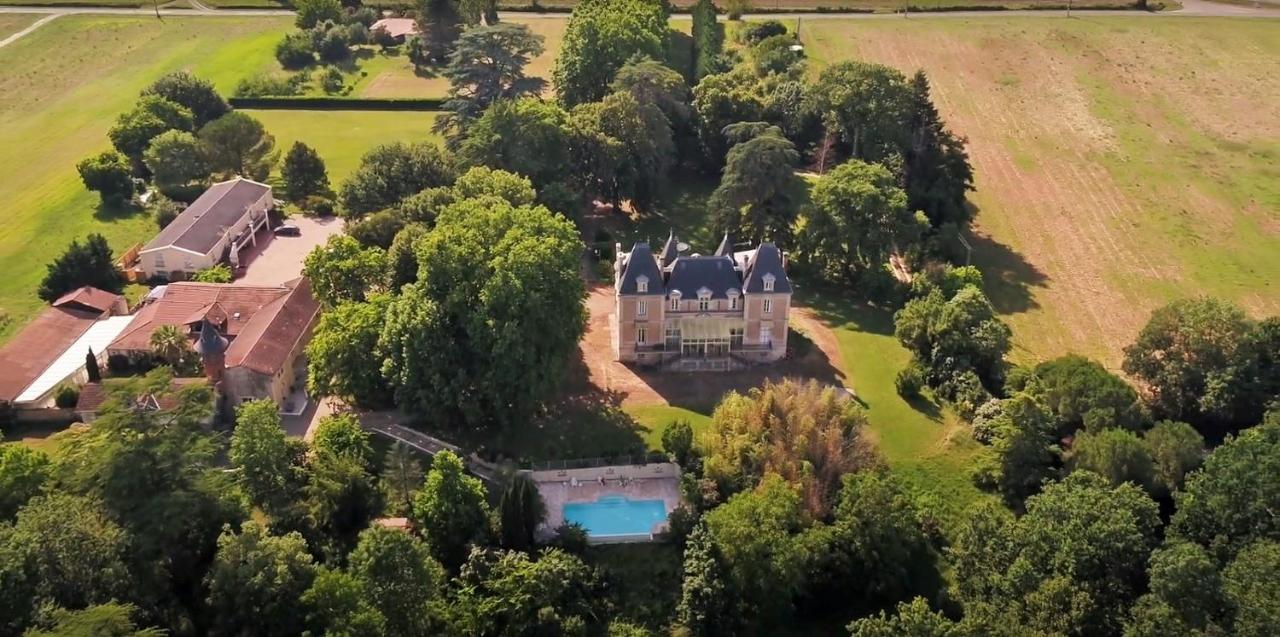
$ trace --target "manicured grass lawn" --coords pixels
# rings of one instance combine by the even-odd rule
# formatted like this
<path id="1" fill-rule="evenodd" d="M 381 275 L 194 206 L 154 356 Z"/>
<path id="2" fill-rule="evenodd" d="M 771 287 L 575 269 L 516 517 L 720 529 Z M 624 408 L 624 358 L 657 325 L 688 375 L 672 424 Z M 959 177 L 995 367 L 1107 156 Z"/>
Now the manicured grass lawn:
<path id="1" fill-rule="evenodd" d="M 927 398 L 908 402 L 897 394 L 894 384 L 895 374 L 910 362 L 910 355 L 893 336 L 892 316 L 889 311 L 849 301 L 842 294 L 832 291 L 801 293 L 800 301 L 818 312 L 820 317 L 832 327 L 838 340 L 847 379 L 866 409 L 870 430 L 878 448 L 896 474 L 919 492 L 928 496 L 931 505 L 947 523 L 954 523 L 977 502 L 993 497 L 978 490 L 970 481 L 970 472 L 978 457 L 988 451 L 970 438 L 967 425 L 947 409 Z"/>
<path id="2" fill-rule="evenodd" d="M 260 120 L 276 139 L 276 145 L 283 156 L 295 141 L 300 141 L 316 149 L 326 164 L 331 184 L 336 190 L 347 176 L 358 167 L 361 157 L 376 145 L 398 141 L 441 140 L 430 130 L 437 114 L 425 112 L 259 110 L 244 111 Z"/>
<path id="3" fill-rule="evenodd" d="M 1271 70 L 1280 66 L 1280 21 L 1213 18 L 1142 18 L 1118 16 L 1072 20 L 1049 18 L 916 19 L 896 21 L 805 21 L 801 34 L 816 69 L 846 57 L 884 63 L 910 73 L 921 67 L 929 73 L 938 109 L 956 132 L 967 137 L 976 178 L 973 260 L 986 273 L 989 295 L 1015 331 L 1015 360 L 1029 362 L 1073 351 L 1094 357 L 1113 368 L 1155 308 L 1177 297 L 1208 294 L 1236 301 L 1258 316 L 1280 313 L 1280 87 Z"/>
<path id="4" fill-rule="evenodd" d="M 184 68 L 213 81 L 226 92 L 261 59 L 276 64 L 270 51 L 291 21 L 287 18 L 167 18 L 162 21 L 133 17 L 63 16 L 0 51 L 0 152 L 0 192 L 5 193 L 5 204 L 0 210 L 0 263 L 6 274 L 0 281 L 0 308 L 11 320 L 0 328 L 0 341 L 9 337 L 43 306 L 34 293 L 49 261 L 62 252 L 68 242 L 92 232 L 104 233 L 116 251 L 149 239 L 156 230 L 146 214 L 100 209 L 97 196 L 84 189 L 74 166 L 80 160 L 110 147 L 106 134 L 118 114 L 130 108 L 145 85 L 166 72 Z"/>
<path id="5" fill-rule="evenodd" d="M 679 420 L 687 421 L 694 431 L 695 439 L 711 425 L 710 413 L 714 408 L 708 408 L 706 413 L 669 405 L 628 405 L 623 407 L 623 411 L 634 419 L 643 430 L 642 438 L 651 450 L 662 450 L 661 436 L 663 429 L 672 422 Z"/>

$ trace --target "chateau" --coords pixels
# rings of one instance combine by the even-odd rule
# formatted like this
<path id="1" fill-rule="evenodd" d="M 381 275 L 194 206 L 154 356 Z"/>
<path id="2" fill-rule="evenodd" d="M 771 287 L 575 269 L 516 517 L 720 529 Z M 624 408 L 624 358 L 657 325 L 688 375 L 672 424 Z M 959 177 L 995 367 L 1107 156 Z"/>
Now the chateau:
<path id="1" fill-rule="evenodd" d="M 713 255 L 681 255 L 681 244 L 672 232 L 659 255 L 655 256 L 647 242 L 637 242 L 628 253 L 617 243 L 615 266 L 615 311 L 611 323 L 613 352 L 618 361 L 679 371 L 728 370 L 754 363 L 776 361 L 786 354 L 791 287 L 785 271 L 785 258 L 776 245 L 765 242 L 750 250 L 735 252 L 727 234 Z"/>

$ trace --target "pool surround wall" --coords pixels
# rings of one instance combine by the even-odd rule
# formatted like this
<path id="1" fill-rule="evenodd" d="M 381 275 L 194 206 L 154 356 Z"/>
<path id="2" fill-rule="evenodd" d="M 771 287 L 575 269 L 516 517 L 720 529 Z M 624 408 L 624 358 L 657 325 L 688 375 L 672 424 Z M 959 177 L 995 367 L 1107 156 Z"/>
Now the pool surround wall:
<path id="1" fill-rule="evenodd" d="M 531 472 L 530 476 L 537 485 L 546 507 L 547 515 L 539 535 L 550 536 L 565 523 L 564 505 L 574 503 L 593 503 L 606 496 L 618 496 L 633 500 L 662 500 L 667 516 L 681 503 L 679 488 L 680 467 L 673 463 L 654 463 L 642 465 L 619 465 L 580 469 L 552 470 Z M 656 535 L 666 531 L 665 520 L 649 534 L 597 536 L 588 538 L 594 543 L 633 542 L 653 541 Z"/>

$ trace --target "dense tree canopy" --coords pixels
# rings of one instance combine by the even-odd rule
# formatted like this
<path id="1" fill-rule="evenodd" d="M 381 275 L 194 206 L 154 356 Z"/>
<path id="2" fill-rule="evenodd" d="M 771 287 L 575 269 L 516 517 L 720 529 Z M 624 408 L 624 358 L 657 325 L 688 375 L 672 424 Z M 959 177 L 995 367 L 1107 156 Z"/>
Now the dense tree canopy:
<path id="1" fill-rule="evenodd" d="M 460 202 L 445 209 L 434 228 L 416 247 L 420 269 L 417 283 L 404 286 L 387 313 L 378 352 L 387 360 L 382 371 L 394 389 L 398 403 L 424 416 L 480 427 L 495 424 L 515 424 L 528 415 L 556 387 L 585 327 L 583 282 L 578 275 L 580 244 L 574 225 L 541 207 L 513 206 L 502 200 L 487 197 Z"/>
<path id="2" fill-rule="evenodd" d="M 637 54 L 655 59 L 663 59 L 666 55 L 668 10 L 665 3 L 655 0 L 585 0 L 576 5 L 569 20 L 553 74 L 556 89 L 560 102 L 567 107 L 603 99 L 618 70 Z"/>
<path id="3" fill-rule="evenodd" d="M 154 139 L 162 133 L 172 130 L 190 132 L 194 130 L 194 117 L 190 110 L 174 102 L 159 96 L 152 95 L 142 97 L 132 110 L 120 115 L 108 133 L 109 137 L 117 151 L 136 162 L 141 162 L 143 155 Z"/>
<path id="4" fill-rule="evenodd" d="M 530 98 L 499 101 L 485 111 L 468 129 L 468 134 L 458 148 L 459 161 L 466 165 L 491 167 L 527 176 L 538 189 L 565 180 L 570 160 L 568 113 L 556 104 Z"/>
<path id="5" fill-rule="evenodd" d="M 219 538 L 216 556 L 207 576 L 208 602 L 213 619 L 210 634 L 227 636 L 253 634 L 272 635 L 299 635 L 305 627 L 305 613 L 298 608 L 299 600 L 315 579 L 316 567 L 303 538 L 296 533 L 273 537 L 255 522 L 246 522 L 237 534 L 228 527 Z"/>
<path id="6" fill-rule="evenodd" d="M 1095 361 L 1078 355 L 1067 355 L 1038 364 L 1034 369 L 1035 382 L 1030 390 L 1038 395 L 1054 415 L 1057 437 L 1068 435 L 1081 428 L 1096 431 L 1106 428 L 1122 428 L 1139 431 L 1145 425 L 1146 417 L 1137 393 L 1130 385 Z"/>
<path id="7" fill-rule="evenodd" d="M 11 520 L 20 508 L 32 498 L 40 494 L 51 473 L 50 460 L 45 454 L 18 444 L 0 444 L 0 523 Z"/>
<path id="8" fill-rule="evenodd" d="M 455 146 L 470 124 L 496 101 L 539 97 L 547 85 L 543 78 L 525 76 L 524 70 L 529 61 L 544 52 L 543 37 L 532 33 L 527 25 L 507 23 L 473 27 L 463 32 L 449 58 L 449 63 L 443 73 L 450 81 L 449 97 L 444 106 L 446 113 L 437 119 L 434 128 L 449 134 Z"/>
<path id="9" fill-rule="evenodd" d="M 880 162 L 900 154 L 909 135 L 908 124 L 912 106 L 912 93 L 905 77 L 898 71 L 883 65 L 852 61 L 847 61 L 829 66 L 823 70 L 809 95 L 813 108 L 820 114 L 829 129 L 838 133 L 853 158 L 871 162 Z"/>
<path id="10" fill-rule="evenodd" d="M 356 217 L 395 205 L 410 195 L 428 188 L 447 185 L 453 181 L 455 174 L 453 163 L 436 145 L 426 142 L 407 144 L 397 142 L 378 146 L 364 155 L 360 166 L 342 185 L 340 196 L 342 204 L 347 213 Z"/>
<path id="11" fill-rule="evenodd" d="M 198 136 L 203 145 L 213 171 L 227 178 L 242 176 L 264 182 L 278 158 L 274 139 L 257 119 L 238 111 L 233 111 L 199 128 Z"/>
<path id="12" fill-rule="evenodd" d="M 330 187 L 325 164 L 314 149 L 301 142 L 295 142 L 286 155 L 280 175 L 284 185 L 283 193 L 288 200 L 296 202 L 313 195 L 322 195 L 328 192 Z"/>
<path id="13" fill-rule="evenodd" d="M 377 345 L 383 326 L 385 313 L 391 301 L 387 295 L 374 295 L 365 303 L 342 302 L 323 314 L 307 347 L 308 364 L 308 390 L 317 396 L 335 396 L 352 405 L 367 407 L 383 405 L 390 402 L 391 392 L 381 373 L 382 358 L 377 355 Z"/>
<path id="14" fill-rule="evenodd" d="M 349 571 L 359 585 L 368 604 L 384 618 L 388 635 L 429 635 L 432 617 L 428 605 L 441 595 L 445 577 L 444 570 L 431 555 L 428 545 L 416 537 L 398 530 L 379 527 L 372 527 L 362 533 L 356 546 L 349 558 Z"/>
<path id="15" fill-rule="evenodd" d="M 84 160 L 77 164 L 77 169 L 87 189 L 99 192 L 105 205 L 120 206 L 128 202 L 133 196 L 135 189 L 130 165 L 126 157 L 115 151 L 106 151 L 98 155 Z"/>
<path id="16" fill-rule="evenodd" d="M 600 102 L 582 104 L 574 108 L 571 117 L 575 145 L 579 155 L 577 162 L 580 168 L 586 168 L 582 177 L 587 177 L 586 192 L 616 203 L 629 198 L 638 209 L 649 209 L 662 191 L 675 158 L 675 149 L 670 125 L 662 111 L 655 104 L 639 102 L 631 93 L 621 92 L 608 95 Z"/>
<path id="17" fill-rule="evenodd" d="M 333 307 L 346 302 L 363 303 L 368 295 L 381 289 L 385 278 L 386 262 L 385 251 L 377 247 L 364 247 L 353 237 L 346 235 L 336 235 L 329 238 L 326 244 L 318 247 L 308 254 L 304 262 L 303 273 L 311 282 L 315 297 L 326 306 Z"/>
<path id="18" fill-rule="evenodd" d="M 487 494 L 483 485 L 477 478 L 467 475 L 461 459 L 455 454 L 445 451 L 434 456 L 431 468 L 422 487 L 414 501 L 412 518 L 422 530 L 436 558 L 452 570 L 458 568 L 466 558 L 470 544 L 480 540 L 487 527 L 488 515 Z"/>
<path id="19" fill-rule="evenodd" d="M 928 369 L 927 377 L 931 386 L 941 386 L 967 371 L 974 373 L 986 384 L 996 387 L 1002 373 L 1003 358 L 1011 346 L 1011 331 L 999 318 L 979 287 L 967 286 L 948 299 L 940 290 L 933 290 L 908 302 L 895 316 L 895 335 Z"/>
<path id="20" fill-rule="evenodd" d="M 182 201 L 192 201 L 205 189 L 213 169 L 206 148 L 195 135 L 182 130 L 169 130 L 158 135 L 153 139 L 143 155 L 143 161 L 151 172 L 157 189 L 167 197 Z"/>
<path id="21" fill-rule="evenodd" d="M 111 250 L 105 237 L 97 233 L 88 235 L 83 244 L 74 238 L 64 253 L 46 266 L 47 272 L 38 291 L 38 296 L 43 300 L 51 303 L 66 293 L 86 285 L 115 293 L 121 292 L 124 286 L 124 278 L 115 266 Z"/>
<path id="22" fill-rule="evenodd" d="M 232 109 L 218 93 L 211 82 L 194 76 L 184 71 L 178 71 L 166 75 L 157 80 L 143 91 L 144 98 L 151 95 L 162 97 L 189 110 L 193 116 L 195 128 L 200 128 L 205 124 L 221 117 Z"/>

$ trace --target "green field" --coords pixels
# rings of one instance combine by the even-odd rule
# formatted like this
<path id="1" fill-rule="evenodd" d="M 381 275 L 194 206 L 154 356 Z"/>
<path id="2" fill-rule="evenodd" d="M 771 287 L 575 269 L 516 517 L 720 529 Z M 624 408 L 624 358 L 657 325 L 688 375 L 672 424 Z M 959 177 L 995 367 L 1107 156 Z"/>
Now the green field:
<path id="1" fill-rule="evenodd" d="M 923 67 L 930 75 L 938 108 L 956 132 L 967 137 L 976 178 L 973 260 L 987 276 L 988 293 L 1014 329 L 1017 361 L 1028 362 L 1074 351 L 1094 357 L 1113 367 L 1155 307 L 1181 296 L 1209 294 L 1233 300 L 1259 316 L 1280 313 L 1280 87 L 1272 70 L 1280 67 L 1280 20 L 1119 16 L 1070 20 L 1054 18 L 917 19 L 898 21 L 805 21 L 801 34 L 815 67 L 847 57 L 891 64 L 909 73 Z"/>
<path id="2" fill-rule="evenodd" d="M 106 133 L 118 114 L 130 108 L 144 85 L 167 72 L 183 68 L 211 80 L 227 94 L 242 77 L 274 68 L 273 45 L 292 26 L 289 18 L 165 18 L 63 16 L 0 51 L 0 148 L 0 191 L 7 195 L 0 215 L 6 231 L 0 234 L 0 262 L 7 274 L 0 283 L 0 342 L 9 337 L 43 306 L 34 293 L 47 263 L 71 240 L 93 232 L 103 232 L 117 251 L 147 240 L 155 233 L 154 223 L 143 213 L 100 209 L 98 197 L 84 189 L 74 167 L 79 160 L 110 147 Z M 328 164 L 334 186 L 357 165 L 360 155 L 379 142 L 430 138 L 431 117 L 427 114 L 334 112 L 254 111 L 276 137 L 282 152 L 297 138 L 317 148 Z"/>
<path id="3" fill-rule="evenodd" d="M 29 26 L 42 16 L 27 14 L 4 14 L 0 16 L 0 40 Z"/>

